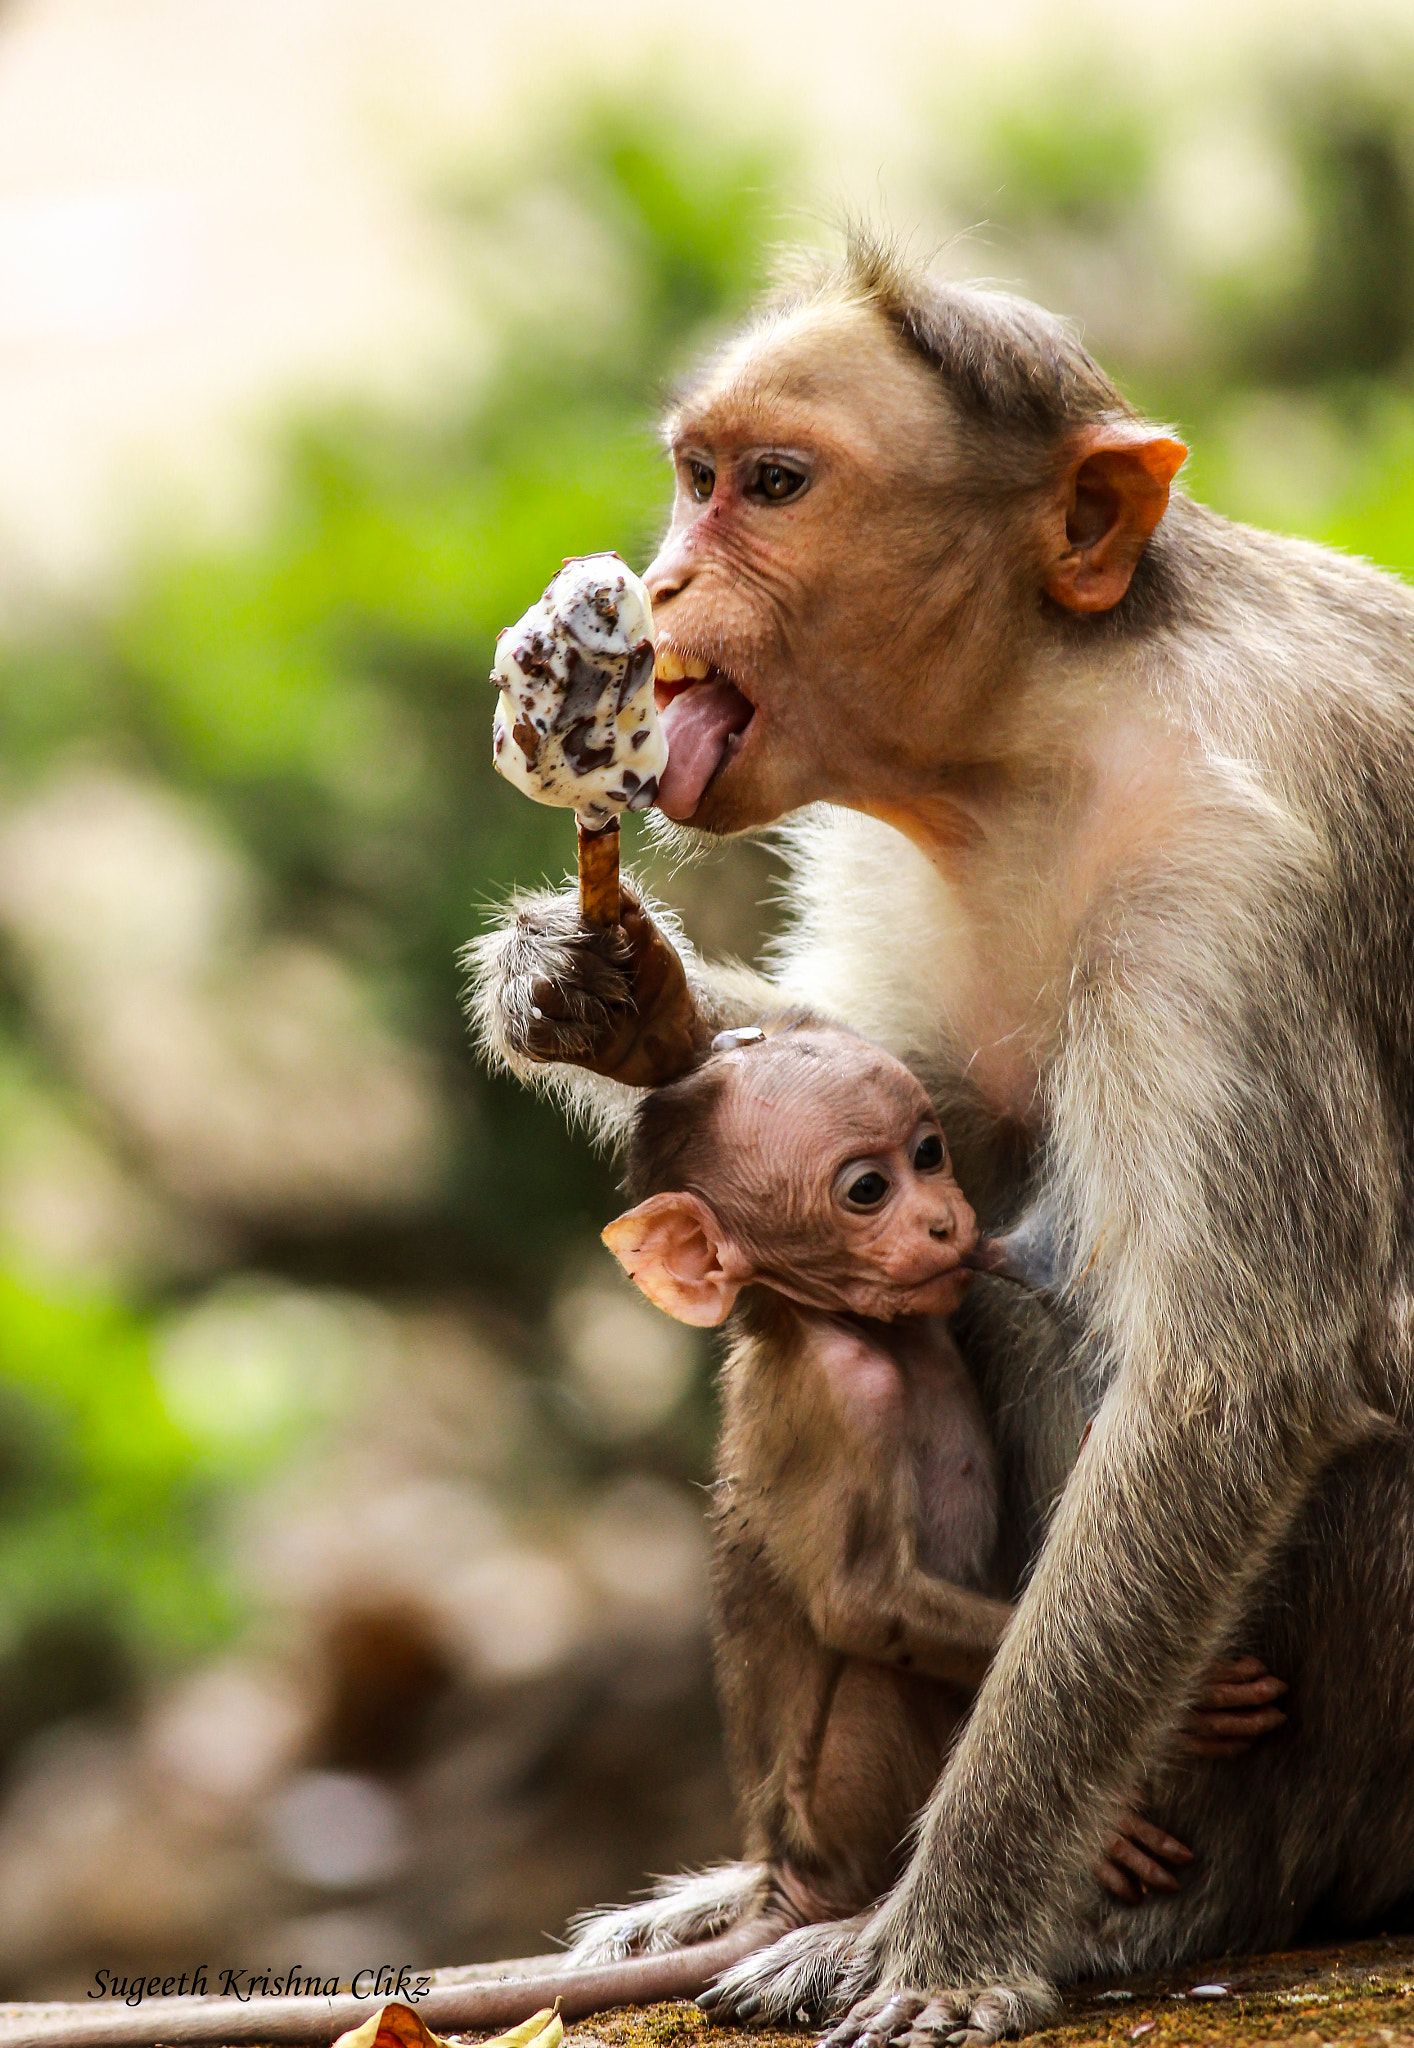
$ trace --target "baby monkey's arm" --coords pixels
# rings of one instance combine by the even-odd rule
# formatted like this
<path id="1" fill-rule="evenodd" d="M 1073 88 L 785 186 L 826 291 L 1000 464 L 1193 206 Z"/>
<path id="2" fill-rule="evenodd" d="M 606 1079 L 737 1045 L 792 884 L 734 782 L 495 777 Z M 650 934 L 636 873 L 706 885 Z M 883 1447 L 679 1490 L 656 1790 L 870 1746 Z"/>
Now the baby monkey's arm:
<path id="1" fill-rule="evenodd" d="M 916 1568 L 899 1576 L 876 1607 L 877 1589 L 832 1584 L 816 1624 L 827 1646 L 843 1654 L 883 1663 L 972 1690 L 978 1685 L 1013 1615 L 1012 1605 L 937 1580 Z M 1182 1722 L 1176 1741 L 1181 1752 L 1204 1757 L 1236 1757 L 1286 1719 L 1275 1703 L 1288 1688 L 1251 1655 L 1211 1666 L 1198 1698 Z M 1121 1903 L 1138 1904 L 1147 1890 L 1174 1891 L 1179 1887 L 1176 1874 L 1192 1861 L 1192 1850 L 1151 1820 L 1136 1805 L 1121 1814 L 1094 1870 L 1098 1883 Z"/>
<path id="2" fill-rule="evenodd" d="M 933 1577 L 915 1568 L 901 1573 L 882 1589 L 841 1572 L 809 1600 L 811 1622 L 823 1646 L 842 1655 L 884 1664 L 971 1691 L 978 1687 L 1015 1611 L 1010 1604 Z"/>

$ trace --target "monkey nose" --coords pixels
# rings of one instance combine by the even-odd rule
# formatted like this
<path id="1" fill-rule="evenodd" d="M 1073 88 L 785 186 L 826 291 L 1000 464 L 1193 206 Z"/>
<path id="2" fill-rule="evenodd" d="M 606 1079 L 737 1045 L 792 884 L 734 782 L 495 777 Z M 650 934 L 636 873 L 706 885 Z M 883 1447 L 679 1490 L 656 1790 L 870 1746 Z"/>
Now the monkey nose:
<path id="1" fill-rule="evenodd" d="M 945 1241 L 955 1235 L 955 1219 L 949 1218 L 929 1225 L 929 1236 L 936 1240 Z"/>

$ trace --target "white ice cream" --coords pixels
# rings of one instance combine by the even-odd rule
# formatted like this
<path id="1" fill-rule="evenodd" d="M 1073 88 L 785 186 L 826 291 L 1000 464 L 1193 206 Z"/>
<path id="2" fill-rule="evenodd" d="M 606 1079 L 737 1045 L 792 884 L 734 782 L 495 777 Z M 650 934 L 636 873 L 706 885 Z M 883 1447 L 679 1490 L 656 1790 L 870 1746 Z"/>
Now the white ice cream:
<path id="1" fill-rule="evenodd" d="M 654 642 L 650 599 L 642 581 L 613 553 L 569 561 L 523 618 L 500 634 L 491 678 L 501 687 L 494 720 L 493 759 L 499 773 L 538 802 L 575 810 L 587 828 L 599 830 L 626 810 L 645 810 L 654 802 L 668 755 L 654 700 Z"/>

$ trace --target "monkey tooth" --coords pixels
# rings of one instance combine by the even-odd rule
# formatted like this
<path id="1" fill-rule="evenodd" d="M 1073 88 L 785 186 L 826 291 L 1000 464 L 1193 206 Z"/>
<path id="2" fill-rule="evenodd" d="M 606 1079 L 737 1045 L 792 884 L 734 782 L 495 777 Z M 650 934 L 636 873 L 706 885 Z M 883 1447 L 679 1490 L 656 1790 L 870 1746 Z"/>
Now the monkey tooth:
<path id="1" fill-rule="evenodd" d="M 666 683 L 704 681 L 710 673 L 710 664 L 701 657 L 693 655 L 681 655 L 664 641 L 656 648 L 655 679 Z"/>

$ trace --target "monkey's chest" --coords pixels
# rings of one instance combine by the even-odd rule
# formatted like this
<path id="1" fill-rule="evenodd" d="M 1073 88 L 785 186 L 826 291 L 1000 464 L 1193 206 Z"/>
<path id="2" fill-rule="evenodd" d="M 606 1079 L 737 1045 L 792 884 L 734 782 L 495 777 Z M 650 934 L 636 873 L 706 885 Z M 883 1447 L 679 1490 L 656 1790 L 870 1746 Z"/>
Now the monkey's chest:
<path id="1" fill-rule="evenodd" d="M 953 1384 L 913 1393 L 910 1431 L 915 1501 L 915 1552 L 919 1566 L 931 1575 L 978 1590 L 994 1591 L 1000 1531 L 1000 1490 L 996 1457 L 979 1403 L 970 1388 Z"/>

